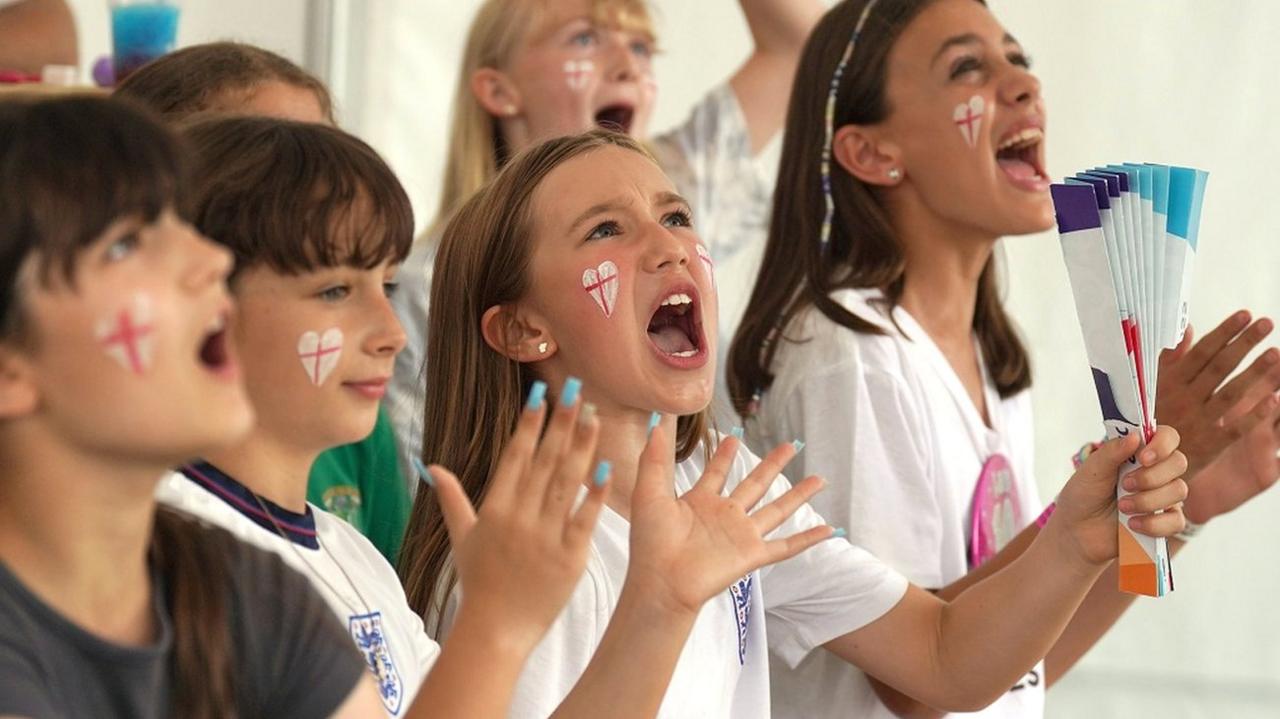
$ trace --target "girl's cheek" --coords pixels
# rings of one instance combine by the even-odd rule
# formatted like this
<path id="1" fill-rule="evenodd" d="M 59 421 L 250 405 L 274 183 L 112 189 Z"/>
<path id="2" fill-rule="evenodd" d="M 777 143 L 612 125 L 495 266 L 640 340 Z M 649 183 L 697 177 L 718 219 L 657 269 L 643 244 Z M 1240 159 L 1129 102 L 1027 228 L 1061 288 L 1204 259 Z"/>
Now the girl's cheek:
<path id="1" fill-rule="evenodd" d="M 974 94 L 966 100 L 954 106 L 952 110 L 951 120 L 954 123 L 965 143 L 971 149 L 977 149 L 981 136 L 981 132 L 985 117 L 987 104 L 983 96 L 979 94 Z"/>
<path id="2" fill-rule="evenodd" d="M 605 259 L 594 265 L 586 267 L 581 274 L 581 289 L 594 303 L 606 319 L 611 318 L 615 312 L 621 281 L 618 265 L 612 259 Z"/>
<path id="3" fill-rule="evenodd" d="M 153 298 L 146 291 L 138 291 L 98 317 L 94 325 L 94 338 L 101 352 L 115 364 L 137 377 L 147 375 L 153 367 L 155 358 L 156 323 Z"/>

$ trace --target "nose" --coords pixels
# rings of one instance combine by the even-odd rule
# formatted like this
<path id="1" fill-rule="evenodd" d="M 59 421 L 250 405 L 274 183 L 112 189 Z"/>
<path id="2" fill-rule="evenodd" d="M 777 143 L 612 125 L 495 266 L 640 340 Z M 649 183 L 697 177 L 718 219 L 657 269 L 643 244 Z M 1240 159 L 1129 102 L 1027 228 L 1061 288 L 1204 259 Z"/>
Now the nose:
<path id="1" fill-rule="evenodd" d="M 203 290 L 211 284 L 224 282 L 231 272 L 234 265 L 234 256 L 229 249 L 212 241 L 200 234 L 193 228 L 183 223 L 181 231 L 185 239 L 179 244 L 179 251 L 185 265 L 183 276 L 183 283 L 186 288 L 193 290 Z"/>
<path id="2" fill-rule="evenodd" d="M 687 267 L 690 262 L 690 245 L 677 236 L 666 227 L 654 221 L 645 236 L 646 249 L 643 260 L 643 266 L 646 271 L 660 273 Z"/>
<path id="3" fill-rule="evenodd" d="M 407 338 L 402 326 L 386 294 L 379 293 L 379 297 L 374 302 L 368 326 L 371 330 L 366 338 L 364 348 L 367 353 L 377 356 L 395 356 L 406 346 Z"/>
<path id="4" fill-rule="evenodd" d="M 1001 79 L 998 93 L 1001 101 L 1006 104 L 1015 105 L 1024 105 L 1036 103 L 1040 98 L 1041 88 L 1039 79 L 1028 69 L 1020 65 L 1008 64 L 1008 70 Z"/>
<path id="5" fill-rule="evenodd" d="M 607 34 L 607 47 L 606 66 L 604 75 L 607 80 L 615 82 L 621 82 L 639 80 L 641 73 L 641 68 L 631 49 L 629 36 L 625 33 L 618 31 L 612 31 Z"/>

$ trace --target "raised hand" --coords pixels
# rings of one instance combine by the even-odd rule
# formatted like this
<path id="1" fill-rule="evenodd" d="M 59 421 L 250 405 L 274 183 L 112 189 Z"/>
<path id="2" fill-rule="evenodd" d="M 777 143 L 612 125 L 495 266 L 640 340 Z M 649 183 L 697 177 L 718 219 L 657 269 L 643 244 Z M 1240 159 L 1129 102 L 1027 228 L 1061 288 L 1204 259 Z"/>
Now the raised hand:
<path id="1" fill-rule="evenodd" d="M 1116 484 L 1119 468 L 1139 449 L 1137 433 L 1105 443 L 1089 456 L 1064 487 L 1056 501 L 1057 507 L 1048 525 L 1065 532 L 1081 558 L 1092 564 L 1099 565 L 1114 559 L 1118 553 L 1116 517 L 1118 509 L 1133 515 L 1129 520 L 1129 528 L 1148 536 L 1169 537 L 1182 530 L 1185 524 L 1180 504 L 1187 496 L 1187 485 L 1181 478 L 1186 469 L 1186 459 L 1178 449 L 1179 438 L 1177 430 L 1162 425 L 1138 456 L 1140 467 L 1123 478 L 1125 489 L 1135 493 L 1123 498 L 1117 506 Z"/>
<path id="2" fill-rule="evenodd" d="M 580 412 L 576 386 L 555 410 L 544 436 L 538 441 L 546 410 L 542 395 L 546 386 L 538 383 L 510 441 L 502 453 L 478 516 L 453 473 L 434 464 L 430 470 L 453 547 L 453 554 L 464 596 L 462 612 L 470 619 L 502 627 L 503 640 L 532 649 L 563 608 L 584 570 L 591 537 L 606 494 L 606 472 L 599 471 L 580 507 L 573 509 L 581 487 L 587 482 L 600 426 L 592 411 Z"/>
<path id="3" fill-rule="evenodd" d="M 1250 313 L 1242 310 L 1229 317 L 1193 346 L 1193 333 L 1190 327 L 1178 347 L 1161 354 L 1156 403 L 1159 423 L 1174 427 L 1182 437 L 1181 450 L 1187 457 L 1189 481 L 1213 462 L 1222 451 L 1249 432 L 1265 412 L 1254 411 L 1280 388 L 1280 352 L 1273 348 L 1262 354 L 1243 372 L 1224 385 L 1223 381 L 1237 368 L 1247 354 L 1269 335 L 1275 325 L 1265 317 L 1250 324 Z"/>
<path id="4" fill-rule="evenodd" d="M 825 485 L 816 475 L 807 478 L 752 512 L 795 452 L 793 445 L 782 445 L 766 456 L 758 466 L 727 495 L 722 492 L 741 443 L 735 438 L 724 437 L 695 487 L 677 498 L 672 481 L 674 447 L 671 440 L 661 426 L 656 426 L 642 455 L 631 505 L 630 557 L 627 582 L 669 600 L 675 610 L 696 612 L 702 604 L 754 569 L 788 558 L 831 536 L 833 529 L 822 524 L 785 538 L 764 539 Z"/>
<path id="5" fill-rule="evenodd" d="M 1280 450 L 1280 399 L 1275 395 L 1269 395 L 1252 410 L 1251 427 L 1244 436 L 1231 443 L 1215 460 L 1196 474 L 1188 477 L 1189 494 L 1185 502 L 1184 511 L 1188 520 L 1201 524 L 1233 510 L 1273 486 L 1280 477 L 1280 459 L 1276 458 Z"/>

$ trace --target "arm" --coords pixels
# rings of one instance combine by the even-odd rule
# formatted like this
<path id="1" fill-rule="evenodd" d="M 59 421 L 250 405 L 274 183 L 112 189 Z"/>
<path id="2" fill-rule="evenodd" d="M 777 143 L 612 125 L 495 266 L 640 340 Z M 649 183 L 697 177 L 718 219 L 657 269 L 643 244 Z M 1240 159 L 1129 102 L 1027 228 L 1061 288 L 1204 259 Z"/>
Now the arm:
<path id="1" fill-rule="evenodd" d="M 382 700 L 370 674 L 364 672 L 355 687 L 332 716 L 335 719 L 360 719 L 376 716 L 385 713 Z"/>
<path id="2" fill-rule="evenodd" d="M 79 65 L 76 30 L 73 17 L 64 0 L 25 0 L 0 9 L 0 69 L 14 69 L 37 75 L 46 64 Z"/>
<path id="3" fill-rule="evenodd" d="M 1048 653 L 1085 597 L 1117 553 L 1115 477 L 1122 462 L 1136 449 L 1136 436 L 1110 442 L 1089 458 L 1062 491 L 1055 514 L 1022 554 L 985 579 L 971 585 L 950 603 L 913 587 L 896 608 L 872 624 L 826 643 L 828 650 L 929 706 L 953 711 L 976 710 L 996 700 L 1033 664 Z M 1186 486 L 1178 477 L 1185 468 L 1185 458 L 1175 450 L 1177 433 L 1162 427 L 1144 457 L 1145 466 L 1134 473 L 1144 489 L 1129 497 L 1143 516 L 1133 518 L 1133 529 L 1155 536 L 1169 536 L 1180 530 L 1184 522 L 1176 505 L 1185 496 Z M 1149 513 L 1166 507 L 1169 511 L 1159 515 Z"/>
<path id="4" fill-rule="evenodd" d="M 787 103 L 800 55 L 810 31 L 825 11 L 823 3 L 818 0 L 741 0 L 741 6 L 754 42 L 754 49 L 750 57 L 731 79 L 731 85 L 746 118 L 751 137 L 753 153 L 759 152 L 782 127 L 785 120 Z"/>

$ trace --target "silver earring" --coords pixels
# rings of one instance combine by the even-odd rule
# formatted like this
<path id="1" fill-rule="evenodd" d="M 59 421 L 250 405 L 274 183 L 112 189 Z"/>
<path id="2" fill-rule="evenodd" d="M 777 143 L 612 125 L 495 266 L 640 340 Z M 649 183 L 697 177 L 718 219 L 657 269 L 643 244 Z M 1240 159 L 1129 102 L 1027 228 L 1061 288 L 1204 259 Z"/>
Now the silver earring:
<path id="1" fill-rule="evenodd" d="M 544 341 L 538 345 L 538 352 L 541 354 L 545 354 L 548 350 L 548 343 Z"/>
<path id="2" fill-rule="evenodd" d="M 509 116 L 513 116 L 517 113 L 517 108 L 512 104 L 506 104 L 503 108 L 504 115 Z"/>
<path id="3" fill-rule="evenodd" d="M 896 182 L 900 180 L 902 176 L 902 173 L 900 169 L 895 167 L 889 169 L 887 173 L 890 180 Z"/>

